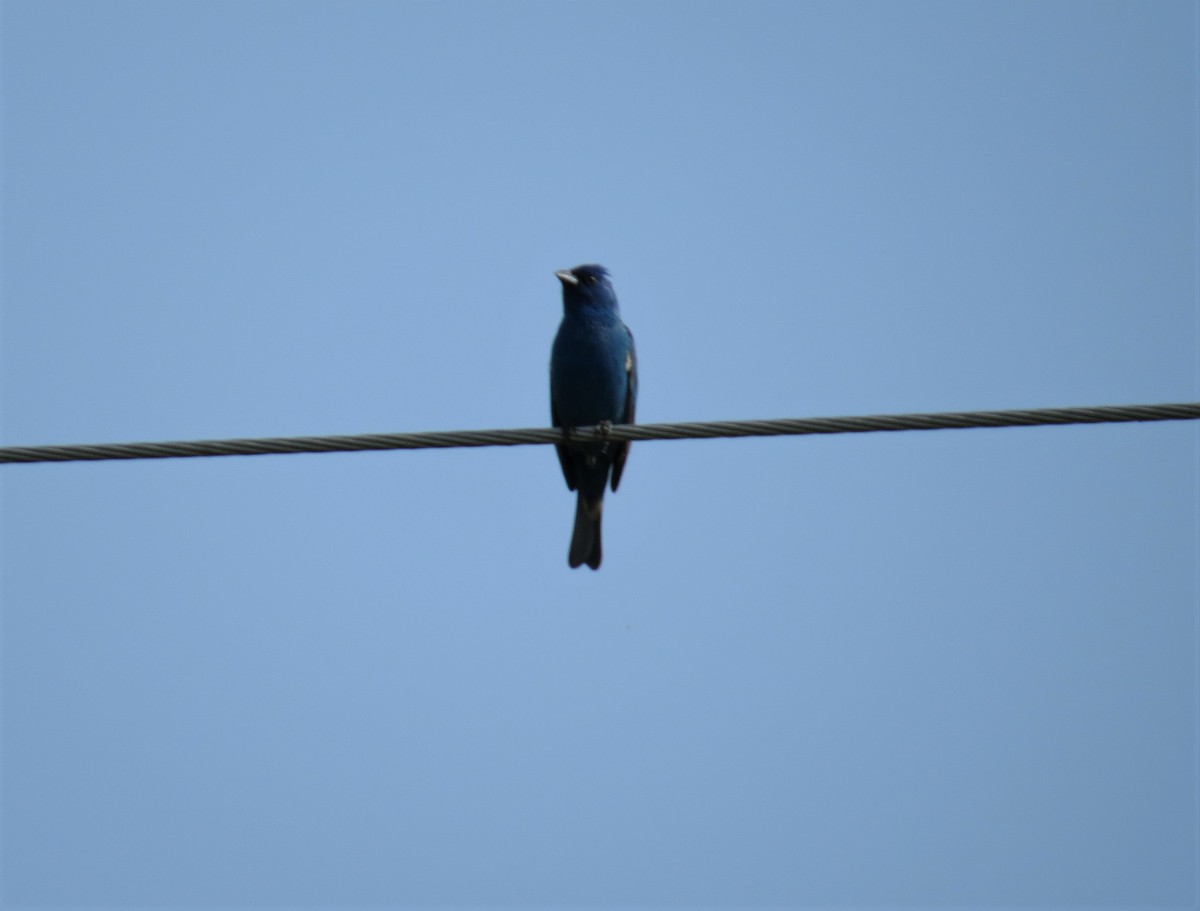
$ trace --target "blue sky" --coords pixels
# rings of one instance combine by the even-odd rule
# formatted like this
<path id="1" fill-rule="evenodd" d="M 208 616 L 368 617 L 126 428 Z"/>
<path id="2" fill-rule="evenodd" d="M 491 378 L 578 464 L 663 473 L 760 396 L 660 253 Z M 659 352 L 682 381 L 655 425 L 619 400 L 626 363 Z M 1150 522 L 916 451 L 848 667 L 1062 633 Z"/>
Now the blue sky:
<path id="1" fill-rule="evenodd" d="M 605 518 L 605 564 L 598 574 L 565 566 L 574 505 L 549 447 L 3 467 L 3 899 L 6 906 L 128 906 L 1194 906 L 1197 900 L 1200 431 L 1186 423 L 636 444 Z M 589 261 L 608 265 L 640 355 L 640 420 L 676 421 L 1200 400 L 1197 5 L 1183 2 L 726 3 L 36 2 L 3 2 L 3 444 L 30 444 L 546 426 L 548 352 L 562 306 L 553 270 Z"/>

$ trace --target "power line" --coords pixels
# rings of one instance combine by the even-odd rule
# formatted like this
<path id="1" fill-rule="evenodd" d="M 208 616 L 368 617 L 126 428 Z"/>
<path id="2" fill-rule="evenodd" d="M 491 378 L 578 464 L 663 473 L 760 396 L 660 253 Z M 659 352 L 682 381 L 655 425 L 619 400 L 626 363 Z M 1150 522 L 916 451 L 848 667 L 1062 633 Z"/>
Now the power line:
<path id="1" fill-rule="evenodd" d="M 907 414 L 773 420 L 616 425 L 574 429 L 570 433 L 571 442 L 664 440 L 894 431 L 1186 420 L 1200 418 L 1200 402 L 1169 404 Z M 0 463 L 107 460 L 437 448 L 504 446 L 560 443 L 564 438 L 564 430 L 549 428 L 319 436 L 138 443 L 123 443 L 14 447 L 0 447 Z"/>

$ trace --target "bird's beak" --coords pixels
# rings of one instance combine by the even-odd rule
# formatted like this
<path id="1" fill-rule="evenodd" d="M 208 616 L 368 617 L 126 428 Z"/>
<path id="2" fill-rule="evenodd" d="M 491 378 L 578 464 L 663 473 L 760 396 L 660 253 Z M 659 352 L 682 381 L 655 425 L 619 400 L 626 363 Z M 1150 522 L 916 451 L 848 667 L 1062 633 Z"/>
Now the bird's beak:
<path id="1" fill-rule="evenodd" d="M 579 283 L 579 279 L 571 272 L 567 270 L 561 270 L 554 273 L 565 286 L 574 286 Z"/>

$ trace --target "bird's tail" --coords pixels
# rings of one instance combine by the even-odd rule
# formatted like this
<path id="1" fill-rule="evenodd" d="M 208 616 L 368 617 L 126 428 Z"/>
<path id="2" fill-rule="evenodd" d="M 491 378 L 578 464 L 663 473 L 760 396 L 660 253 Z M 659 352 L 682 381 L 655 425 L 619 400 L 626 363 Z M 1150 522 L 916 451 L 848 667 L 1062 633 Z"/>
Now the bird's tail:
<path id="1" fill-rule="evenodd" d="M 573 535 L 568 560 L 570 567 L 575 568 L 585 563 L 594 570 L 598 569 L 601 563 L 601 519 L 603 503 L 602 497 L 587 499 L 581 490 L 578 496 Z"/>

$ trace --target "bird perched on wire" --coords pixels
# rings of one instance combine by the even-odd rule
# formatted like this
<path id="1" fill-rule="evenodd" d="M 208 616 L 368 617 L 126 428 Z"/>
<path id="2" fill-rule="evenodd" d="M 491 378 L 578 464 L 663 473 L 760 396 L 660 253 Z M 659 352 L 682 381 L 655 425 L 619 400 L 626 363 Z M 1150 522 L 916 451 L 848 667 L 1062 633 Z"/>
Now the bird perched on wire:
<path id="1" fill-rule="evenodd" d="M 568 431 L 572 428 L 615 423 L 634 424 L 637 387 L 636 353 L 632 334 L 620 318 L 617 299 L 605 267 L 589 264 L 554 273 L 562 283 L 564 314 L 552 347 L 550 370 L 552 424 Z M 585 563 L 595 571 L 601 564 L 601 520 L 604 491 L 611 478 L 611 489 L 616 492 L 630 448 L 630 442 L 572 443 L 565 439 L 555 446 L 568 488 L 578 492 L 574 529 L 567 562 L 573 569 Z"/>

